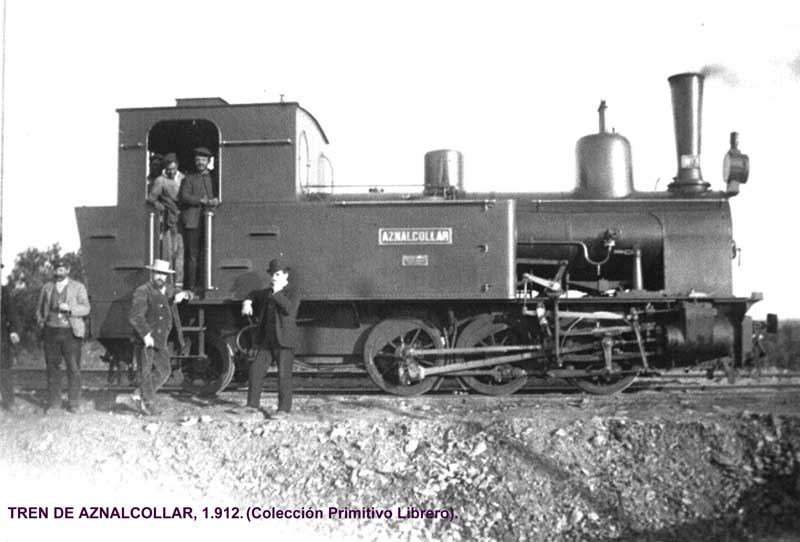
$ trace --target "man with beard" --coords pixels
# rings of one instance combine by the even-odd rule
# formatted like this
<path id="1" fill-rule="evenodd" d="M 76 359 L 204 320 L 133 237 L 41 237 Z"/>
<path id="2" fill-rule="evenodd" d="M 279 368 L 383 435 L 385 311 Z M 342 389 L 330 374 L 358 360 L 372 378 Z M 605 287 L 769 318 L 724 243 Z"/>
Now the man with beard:
<path id="1" fill-rule="evenodd" d="M 167 283 L 168 275 L 173 274 L 168 261 L 156 259 L 147 269 L 151 270 L 151 280 L 134 290 L 132 304 L 129 314 L 129 321 L 135 332 L 135 353 L 139 358 L 140 384 L 139 409 L 146 415 L 155 415 L 159 413 L 155 403 L 155 393 L 164 385 L 171 373 L 170 351 L 168 345 L 168 338 L 173 326 L 171 302 L 178 303 L 189 297 L 188 292 L 182 291 L 173 295 L 173 290 Z"/>
<path id="2" fill-rule="evenodd" d="M 42 331 L 48 383 L 48 400 L 44 408 L 45 412 L 52 408 L 61 407 L 62 393 L 62 383 L 61 360 L 65 360 L 68 382 L 68 411 L 73 413 L 79 411 L 81 395 L 81 379 L 80 368 L 82 343 L 86 332 L 84 318 L 90 313 L 90 304 L 85 286 L 78 281 L 69 278 L 70 267 L 68 262 L 62 259 L 56 259 L 52 264 L 54 271 L 54 281 L 46 283 L 42 288 L 37 305 L 36 316 L 37 322 Z"/>

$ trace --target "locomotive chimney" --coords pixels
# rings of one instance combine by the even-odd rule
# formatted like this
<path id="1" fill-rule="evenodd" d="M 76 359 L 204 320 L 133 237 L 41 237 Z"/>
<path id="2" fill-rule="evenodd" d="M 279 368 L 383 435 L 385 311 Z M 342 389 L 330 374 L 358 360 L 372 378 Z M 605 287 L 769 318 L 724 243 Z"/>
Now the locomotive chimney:
<path id="1" fill-rule="evenodd" d="M 683 194 L 693 194 L 705 192 L 710 185 L 703 181 L 700 164 L 701 139 L 702 98 L 704 75 L 697 73 L 682 73 L 667 78 L 671 89 L 677 153 L 678 171 L 673 183 L 668 186 L 668 191 Z"/>

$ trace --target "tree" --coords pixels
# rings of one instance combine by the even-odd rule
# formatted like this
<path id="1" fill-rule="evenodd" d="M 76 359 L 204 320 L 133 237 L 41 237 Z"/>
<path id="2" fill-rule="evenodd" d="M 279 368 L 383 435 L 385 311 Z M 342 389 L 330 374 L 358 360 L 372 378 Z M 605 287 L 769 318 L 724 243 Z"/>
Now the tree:
<path id="1" fill-rule="evenodd" d="M 28 345 L 39 342 L 39 335 L 35 316 L 36 306 L 43 285 L 52 279 L 53 268 L 50 262 L 57 258 L 64 258 L 70 265 L 70 277 L 85 283 L 83 266 L 80 251 L 61 254 L 61 246 L 56 243 L 44 250 L 32 247 L 18 254 L 8 278 L 9 291 L 18 312 L 21 330 L 20 336 L 23 342 Z"/>

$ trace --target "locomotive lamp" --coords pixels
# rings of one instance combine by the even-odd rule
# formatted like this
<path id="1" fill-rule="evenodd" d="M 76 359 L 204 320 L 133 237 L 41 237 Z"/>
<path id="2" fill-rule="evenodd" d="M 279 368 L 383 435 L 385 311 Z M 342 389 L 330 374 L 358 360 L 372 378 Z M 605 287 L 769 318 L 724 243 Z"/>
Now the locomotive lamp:
<path id="1" fill-rule="evenodd" d="M 726 191 L 729 196 L 736 196 L 739 192 L 739 185 L 746 183 L 749 175 L 749 157 L 738 149 L 738 132 L 731 132 L 730 137 L 730 142 L 731 148 L 725 156 L 723 163 L 723 179 L 727 186 Z"/>

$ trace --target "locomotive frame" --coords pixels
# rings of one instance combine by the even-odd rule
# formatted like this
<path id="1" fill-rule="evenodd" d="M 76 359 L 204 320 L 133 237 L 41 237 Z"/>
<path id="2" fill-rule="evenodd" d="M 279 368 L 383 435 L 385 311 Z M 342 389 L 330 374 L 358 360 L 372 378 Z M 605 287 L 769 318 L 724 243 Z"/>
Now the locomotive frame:
<path id="1" fill-rule="evenodd" d="M 747 158 L 732 144 L 727 192 L 712 192 L 702 178 L 699 165 L 702 75 L 684 74 L 671 78 L 679 171 L 668 192 L 633 192 L 627 139 L 604 131 L 604 102 L 600 109 L 600 132 L 579 141 L 577 189 L 569 193 L 472 194 L 463 191 L 460 154 L 446 150 L 427 153 L 425 188 L 420 194 L 336 194 L 326 150 L 328 139 L 317 120 L 297 103 L 229 104 L 218 98 L 178 100 L 175 107 L 120 109 L 118 200 L 116 207 L 78 207 L 76 211 L 93 307 L 92 332 L 113 358 L 132 359 L 128 313 L 132 289 L 148 279 L 145 267 L 158 257 L 160 216 L 145 203 L 150 155 L 175 151 L 184 163 L 201 144 L 213 152 L 220 208 L 204 212 L 203 288 L 200 296 L 178 308 L 173 363 L 188 390 L 214 394 L 246 374 L 250 325 L 239 316 L 241 301 L 249 291 L 263 286 L 266 263 L 278 254 L 292 262 L 293 279 L 301 283 L 300 334 L 296 368 L 306 370 L 363 367 L 378 387 L 401 396 L 423 393 L 438 386 L 443 376 L 455 377 L 475 391 L 493 395 L 514 393 L 534 374 L 564 378 L 591 394 L 625 390 L 639 374 L 721 358 L 740 366 L 749 352 L 753 321 L 745 313 L 761 296 L 739 297 L 732 294 L 731 261 L 732 232 L 729 199 L 747 179 Z"/>

